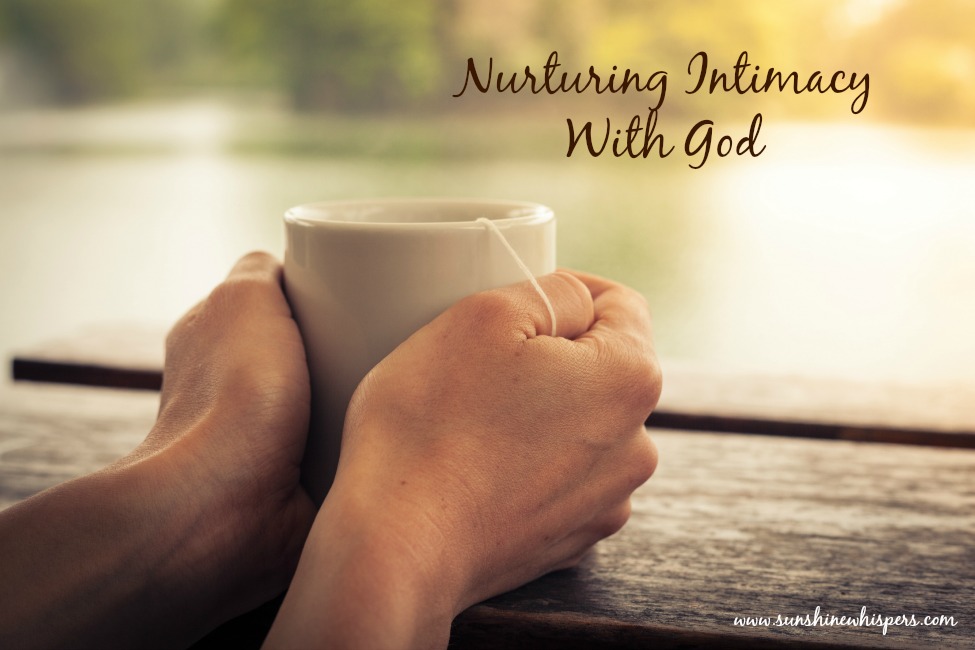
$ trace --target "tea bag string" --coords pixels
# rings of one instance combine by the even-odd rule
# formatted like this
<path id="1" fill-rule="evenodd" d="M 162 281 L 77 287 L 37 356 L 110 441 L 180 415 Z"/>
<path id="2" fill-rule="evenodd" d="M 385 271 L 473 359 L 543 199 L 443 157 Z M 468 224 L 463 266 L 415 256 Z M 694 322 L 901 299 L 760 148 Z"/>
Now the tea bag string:
<path id="1" fill-rule="evenodd" d="M 492 220 L 482 217 L 476 220 L 477 223 L 484 225 L 487 230 L 493 232 L 508 252 L 541 298 L 548 312 L 551 322 L 551 336 L 556 337 L 556 317 L 554 309 L 548 297 L 532 272 L 509 243 L 500 229 Z"/>

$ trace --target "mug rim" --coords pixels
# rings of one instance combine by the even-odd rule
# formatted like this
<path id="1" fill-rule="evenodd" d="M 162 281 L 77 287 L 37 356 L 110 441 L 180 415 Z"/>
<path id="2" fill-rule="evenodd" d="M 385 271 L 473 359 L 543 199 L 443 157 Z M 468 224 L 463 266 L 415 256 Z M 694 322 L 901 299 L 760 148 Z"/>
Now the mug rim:
<path id="1" fill-rule="evenodd" d="M 446 221 L 365 221 L 328 218 L 326 213 L 355 206 L 387 209 L 391 206 L 447 206 L 451 205 L 472 207 L 489 206 L 494 210 L 503 209 L 515 215 L 495 218 L 490 215 L 484 215 L 500 227 L 546 223 L 554 218 L 554 212 L 547 206 L 538 203 L 512 200 L 419 197 L 385 198 L 323 201 L 301 204 L 288 209 L 284 215 L 285 223 L 311 227 L 322 227 L 370 229 L 445 229 L 484 228 L 474 220 Z"/>

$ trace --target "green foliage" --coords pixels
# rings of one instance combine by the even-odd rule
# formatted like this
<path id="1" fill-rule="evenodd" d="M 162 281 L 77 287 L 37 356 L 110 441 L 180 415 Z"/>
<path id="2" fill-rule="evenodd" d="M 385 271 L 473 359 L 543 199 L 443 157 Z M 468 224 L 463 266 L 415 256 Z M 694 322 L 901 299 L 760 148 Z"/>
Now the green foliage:
<path id="1" fill-rule="evenodd" d="M 873 82 L 867 115 L 897 119 L 973 123 L 975 112 L 975 4 L 968 0 L 904 0 L 882 3 L 857 0 L 387 0 L 0 0 L 0 66 L 10 50 L 42 74 L 56 99 L 68 103 L 117 97 L 164 85 L 190 82 L 266 88 L 282 91 L 297 109 L 358 113 L 477 106 L 485 110 L 545 106 L 541 98 L 479 96 L 470 101 L 450 99 L 461 85 L 469 56 L 483 66 L 492 57 L 496 71 L 539 70 L 554 49 L 566 71 L 609 70 L 614 65 L 647 74 L 666 69 L 671 75 L 667 108 L 675 113 L 700 113 L 693 101 L 705 101 L 710 115 L 764 109 L 773 102 L 778 115 L 809 117 L 849 109 L 827 97 L 768 95 L 743 99 L 732 95 L 690 97 L 685 94 L 687 61 L 696 51 L 707 51 L 710 63 L 727 71 L 744 49 L 753 64 L 808 75 L 817 70 L 869 73 Z M 620 98 L 588 97 L 557 101 L 590 101 L 602 108 Z M 632 93 L 624 100 L 640 103 L 645 99 Z"/>
<path id="2" fill-rule="evenodd" d="M 193 0 L 4 0 L 0 0 L 0 23 L 4 40 L 32 61 L 43 73 L 55 98 L 66 103 L 76 103 L 129 94 L 142 89 L 153 74 L 181 64 L 186 51 L 187 37 L 194 25 Z"/>
<path id="3" fill-rule="evenodd" d="M 259 0 L 227 0 L 219 19 L 220 29 L 233 53 L 240 56 L 264 58 L 286 88 L 297 109 L 325 108 L 347 110 L 382 109 L 400 105 L 427 95 L 438 79 L 440 59 L 434 37 L 437 16 L 435 0 L 401 0 L 393 4 L 382 0 L 281 0 L 274 2 Z"/>

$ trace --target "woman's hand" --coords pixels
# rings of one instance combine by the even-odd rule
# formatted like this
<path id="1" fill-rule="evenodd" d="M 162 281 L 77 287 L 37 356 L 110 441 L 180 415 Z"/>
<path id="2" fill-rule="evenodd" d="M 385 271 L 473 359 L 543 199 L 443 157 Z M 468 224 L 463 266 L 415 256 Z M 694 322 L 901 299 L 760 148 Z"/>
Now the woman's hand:
<path id="1" fill-rule="evenodd" d="M 467 606 L 555 569 L 573 565 L 590 546 L 621 527 L 629 514 L 629 494 L 651 475 L 657 454 L 642 425 L 659 396 L 660 378 L 652 347 L 646 304 L 637 294 L 611 282 L 582 274 L 559 273 L 540 279 L 555 308 L 562 337 L 550 338 L 547 312 L 528 284 L 483 293 L 461 301 L 405 342 L 367 376 L 350 405 L 337 477 L 319 515 L 298 482 L 308 422 L 310 393 L 303 345 L 280 286 L 280 266 L 267 255 L 253 254 L 241 260 L 223 284 L 175 325 L 169 337 L 159 418 L 144 443 L 113 466 L 48 490 L 0 513 L 0 645 L 15 647 L 86 646 L 179 646 L 189 644 L 220 623 L 266 601 L 287 587 L 301 553 L 301 563 L 268 641 L 268 646 L 408 647 L 445 645 L 452 618 Z"/>
<path id="2" fill-rule="evenodd" d="M 297 482 L 307 429 L 310 391 L 303 347 L 280 286 L 280 266 L 268 255 L 254 254 L 241 260 L 224 283 L 173 327 L 168 341 L 159 419 L 143 444 L 111 467 L 49 489 L 0 513 L 0 647 L 178 647 L 188 645 L 219 624 L 274 597 L 287 587 L 315 513 L 312 503 Z"/>
<path id="3" fill-rule="evenodd" d="M 303 344 L 281 286 L 281 266 L 269 255 L 254 252 L 240 260 L 225 281 L 174 326 L 167 339 L 166 362 L 159 414 L 155 428 L 130 458 L 158 457 L 161 473 L 156 478 L 165 489 L 181 489 L 188 508 L 198 516 L 197 543 L 203 551 L 200 566 L 186 562 L 190 580 L 198 584 L 205 575 L 216 592 L 212 602 L 222 604 L 221 620 L 248 610 L 281 593 L 288 585 L 316 511 L 299 482 L 299 470 L 309 423 L 310 388 Z"/>
<path id="4" fill-rule="evenodd" d="M 657 451 L 642 425 L 658 399 L 662 380 L 651 343 L 650 320 L 644 299 L 629 289 L 593 276 L 562 272 L 539 279 L 555 308 L 561 337 L 545 336 L 551 327 L 542 302 L 527 283 L 480 294 L 459 302 L 400 346 L 367 376 L 355 394 L 348 413 L 338 473 L 315 524 L 290 592 L 267 642 L 270 647 L 330 642 L 331 647 L 420 647 L 445 645 L 452 618 L 466 607 L 554 570 L 574 565 L 595 542 L 617 531 L 628 518 L 630 494 L 654 472 Z"/>

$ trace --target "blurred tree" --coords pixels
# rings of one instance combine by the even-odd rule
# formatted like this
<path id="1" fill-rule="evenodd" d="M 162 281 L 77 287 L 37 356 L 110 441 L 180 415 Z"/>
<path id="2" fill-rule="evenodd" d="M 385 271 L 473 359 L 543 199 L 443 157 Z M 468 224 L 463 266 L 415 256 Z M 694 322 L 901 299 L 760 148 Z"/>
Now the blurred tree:
<path id="1" fill-rule="evenodd" d="M 877 80 L 878 108 L 884 116 L 923 122 L 949 122 L 975 125 L 975 86 L 971 83 L 975 75 L 975 4 L 968 0 L 928 0 L 897 3 L 876 21 L 864 27 L 850 45 L 848 57 L 873 72 Z"/>
<path id="2" fill-rule="evenodd" d="M 436 38 L 438 10 L 442 10 L 443 0 L 401 0 L 393 4 L 380 0 L 279 0 L 275 2 L 260 0 L 226 0 L 218 24 L 233 56 L 259 57 L 284 85 L 296 109 L 380 110 L 398 106 L 423 97 L 438 83 L 440 67 Z"/>
<path id="3" fill-rule="evenodd" d="M 652 3 L 641 0 L 610 0 L 602 4 L 603 14 L 590 22 L 588 31 L 588 60 L 605 69 L 613 65 L 641 70 L 667 70 L 670 76 L 668 111 L 686 112 L 692 103 L 701 101 L 684 93 L 691 85 L 687 72 L 688 61 L 696 52 L 706 51 L 710 67 L 728 73 L 742 51 L 748 51 L 751 64 L 767 69 L 809 71 L 828 69 L 833 57 L 832 31 L 826 28 L 833 13 L 847 0 L 796 0 L 786 3 L 775 0 L 658 0 Z M 742 99 L 733 95 L 724 94 L 707 97 L 706 102 L 710 113 L 719 115 L 745 105 L 753 112 L 768 105 L 788 102 L 792 98 L 773 94 Z M 793 106 L 811 104 L 805 97 L 802 102 L 792 102 Z"/>
<path id="4" fill-rule="evenodd" d="M 0 0 L 0 38 L 32 63 L 43 76 L 53 98 L 64 103 L 77 103 L 129 94 L 144 88 L 154 74 L 174 68 L 184 60 L 191 48 L 187 47 L 199 19 L 194 15 L 197 3 L 189 0 L 15 0 Z"/>
<path id="5" fill-rule="evenodd" d="M 130 92 L 139 85 L 139 66 L 146 59 L 145 40 L 139 35 L 144 27 L 136 3 L 114 3 L 109 0 L 0 0 L 0 12 L 7 27 L 6 37 L 44 72 L 56 98 L 66 102 L 84 101 L 107 95 Z"/>
<path id="6" fill-rule="evenodd" d="M 21 78 L 36 77 L 56 100 L 73 103 L 116 97 L 154 87 L 187 82 L 280 88 L 300 110 L 385 111 L 433 107 L 519 110 L 546 105 L 541 97 L 484 95 L 457 102 L 450 97 L 462 84 L 469 56 L 483 68 L 491 57 L 496 73 L 541 69 L 551 51 L 558 51 L 564 73 L 585 72 L 591 64 L 603 76 L 615 66 L 648 75 L 657 70 L 669 71 L 666 112 L 699 114 L 702 96 L 686 96 L 688 59 L 699 50 L 708 52 L 710 65 L 727 72 L 744 49 L 754 65 L 807 74 L 817 70 L 870 72 L 873 83 L 868 114 L 897 119 L 975 123 L 975 4 L 970 0 L 790 0 L 490 0 L 104 0 L 0 0 L 0 65 L 24 62 Z M 765 110 L 774 104 L 778 114 L 807 117 L 849 110 L 833 97 L 776 93 L 742 98 L 725 93 L 704 97 L 709 116 Z M 627 111 L 645 108 L 645 97 L 633 92 L 624 97 L 590 94 L 573 100 L 599 106 L 624 105 Z M 216 41 L 223 56 L 208 60 L 205 55 Z M 548 104 L 563 110 L 566 97 L 555 97 Z"/>

